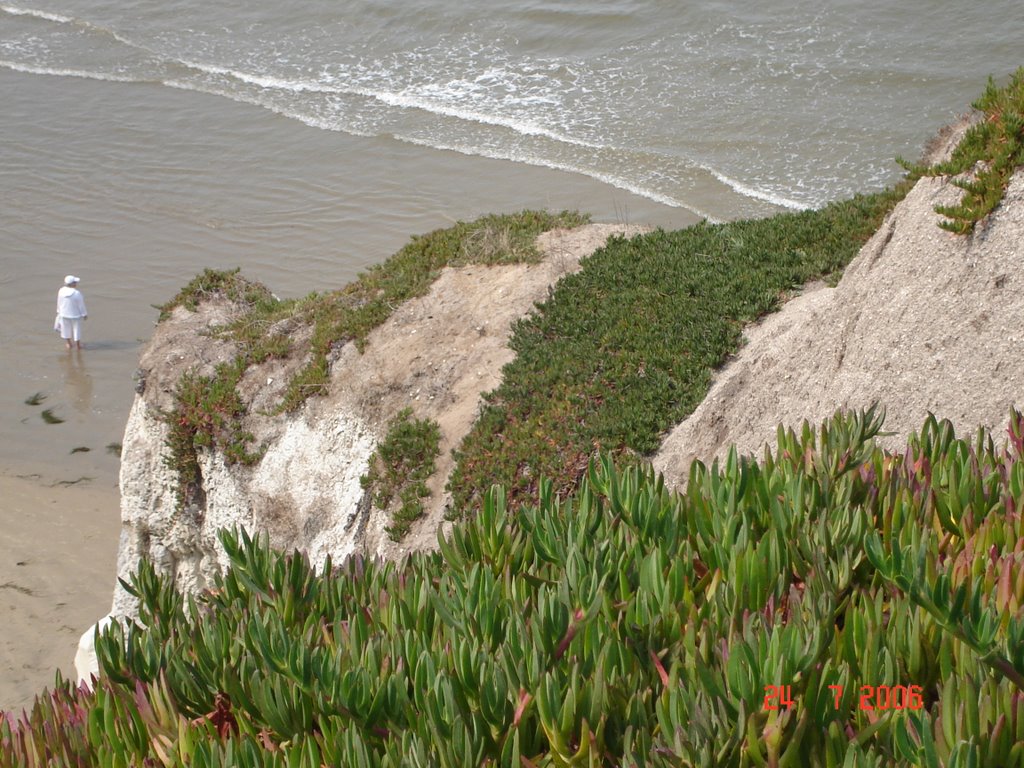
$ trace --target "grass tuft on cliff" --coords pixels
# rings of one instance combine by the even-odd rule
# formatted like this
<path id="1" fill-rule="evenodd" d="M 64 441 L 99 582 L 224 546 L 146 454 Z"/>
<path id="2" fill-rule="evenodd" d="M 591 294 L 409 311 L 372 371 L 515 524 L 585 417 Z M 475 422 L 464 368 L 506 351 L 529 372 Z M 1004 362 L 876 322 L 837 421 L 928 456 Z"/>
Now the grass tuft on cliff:
<path id="1" fill-rule="evenodd" d="M 573 212 L 554 214 L 538 211 L 526 211 L 513 215 L 487 215 L 470 223 L 458 222 L 453 226 L 416 237 L 388 260 L 371 268 L 357 280 L 340 290 L 323 294 L 314 294 L 296 306 L 296 316 L 314 328 L 311 346 L 311 361 L 293 378 L 281 405 L 282 411 L 294 411 L 310 396 L 326 394 L 328 384 L 330 352 L 338 345 L 353 340 L 361 350 L 370 331 L 382 324 L 402 302 L 426 294 L 444 267 L 472 264 L 494 265 L 536 261 L 541 257 L 534 244 L 538 235 L 550 229 L 575 227 L 587 222 L 587 217 Z"/>
<path id="2" fill-rule="evenodd" d="M 239 267 L 232 270 L 217 270 L 206 268 L 203 272 L 196 276 L 169 301 L 157 307 L 160 312 L 158 322 L 168 319 L 176 307 L 183 307 L 193 313 L 201 303 L 217 298 L 224 299 L 249 308 L 255 308 L 275 303 L 275 299 L 269 290 L 261 284 L 241 276 Z"/>
<path id="3" fill-rule="evenodd" d="M 952 183 L 964 190 L 963 199 L 955 206 L 936 206 L 936 211 L 946 217 L 938 226 L 958 234 L 967 234 L 997 207 L 1004 197 L 1010 179 L 1015 171 L 1024 166 L 1024 67 L 1020 67 L 1011 77 L 1006 86 L 1000 88 L 990 76 L 985 92 L 972 106 L 981 113 L 981 120 L 969 129 L 953 153 L 950 161 L 926 167 L 903 163 L 912 175 L 936 176 L 969 174 L 968 178 L 954 179 Z"/>
<path id="4" fill-rule="evenodd" d="M 1024 420 L 1012 412 L 1009 443 L 998 448 L 987 433 L 958 440 L 950 423 L 930 417 L 899 453 L 877 447 L 882 413 L 873 409 L 778 433 L 777 447 L 757 462 L 731 455 L 710 467 L 694 461 L 686 494 L 670 492 L 649 468 L 621 468 L 608 458 L 592 461 L 576 494 L 561 500 L 545 482 L 533 503 L 514 513 L 500 489 L 489 492 L 476 518 L 455 525 L 437 553 L 414 553 L 400 564 L 353 557 L 315 572 L 302 553 L 279 553 L 241 533 L 221 534 L 230 565 L 207 592 L 188 598 L 145 563 L 129 587 L 140 599 L 140 622 L 113 623 L 96 641 L 101 676 L 93 691 L 59 680 L 24 716 L 0 712 L 0 766 L 227 766 L 273 768 L 448 766 L 455 768 L 547 766 L 847 766 L 865 768 L 1021 765 L 1024 752 L 1024 566 L 1020 554 L 1024 525 Z"/>
<path id="5" fill-rule="evenodd" d="M 414 418 L 412 408 L 405 408 L 396 415 L 389 425 L 387 433 L 369 460 L 367 473 L 361 477 L 361 484 L 379 510 L 389 510 L 395 502 L 390 525 L 385 529 L 392 541 L 400 541 L 409 531 L 412 523 L 423 514 L 422 499 L 430 495 L 426 483 L 435 470 L 435 458 L 439 455 L 440 427 L 435 420 Z"/>

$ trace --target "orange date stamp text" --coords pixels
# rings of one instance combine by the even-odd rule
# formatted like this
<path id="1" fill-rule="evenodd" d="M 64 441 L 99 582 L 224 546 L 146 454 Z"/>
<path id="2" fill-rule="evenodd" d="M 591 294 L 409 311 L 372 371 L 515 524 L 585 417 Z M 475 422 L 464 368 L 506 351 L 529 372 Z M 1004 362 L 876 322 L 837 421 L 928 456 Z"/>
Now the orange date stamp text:
<path id="1" fill-rule="evenodd" d="M 905 686 L 861 685 L 858 694 L 858 709 L 862 711 L 866 710 L 879 711 L 911 709 L 918 710 L 923 707 L 923 688 L 918 685 Z M 792 695 L 792 685 L 766 685 L 763 706 L 764 711 L 777 711 L 783 708 L 792 709 L 797 704 Z M 843 696 L 843 686 L 830 685 L 835 709 L 839 709 Z"/>

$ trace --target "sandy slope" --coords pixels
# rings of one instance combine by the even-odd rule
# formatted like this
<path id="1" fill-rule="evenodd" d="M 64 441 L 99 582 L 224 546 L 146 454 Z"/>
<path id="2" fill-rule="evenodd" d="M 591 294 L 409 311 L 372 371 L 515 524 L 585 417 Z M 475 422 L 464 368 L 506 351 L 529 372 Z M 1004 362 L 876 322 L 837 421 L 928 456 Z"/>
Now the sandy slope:
<path id="1" fill-rule="evenodd" d="M 851 263 L 837 287 L 810 290 L 747 332 L 747 344 L 717 376 L 711 391 L 695 412 L 669 435 L 654 463 L 670 483 L 682 484 L 694 457 L 707 461 L 722 456 L 734 442 L 742 453 L 759 453 L 763 445 L 774 442 L 778 423 L 797 428 L 805 419 L 816 425 L 839 409 L 862 408 L 876 401 L 886 407 L 890 446 L 902 446 L 908 433 L 919 428 L 929 412 L 952 421 L 960 434 L 971 434 L 978 426 L 1003 431 L 1011 406 L 1024 407 L 1024 367 L 1020 364 L 1024 343 L 1024 173 L 1017 173 L 1001 206 L 969 236 L 957 236 L 939 228 L 934 205 L 955 203 L 961 191 L 943 178 L 923 178 Z"/>

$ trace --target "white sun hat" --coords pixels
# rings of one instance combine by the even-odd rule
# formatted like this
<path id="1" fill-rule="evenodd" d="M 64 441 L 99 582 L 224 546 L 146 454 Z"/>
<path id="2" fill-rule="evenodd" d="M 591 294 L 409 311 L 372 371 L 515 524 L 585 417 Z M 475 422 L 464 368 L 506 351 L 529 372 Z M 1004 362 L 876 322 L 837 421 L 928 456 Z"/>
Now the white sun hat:
<path id="1" fill-rule="evenodd" d="M 76 276 L 72 275 L 67 275 L 64 279 L 65 285 L 71 285 L 80 282 L 80 278 Z"/>

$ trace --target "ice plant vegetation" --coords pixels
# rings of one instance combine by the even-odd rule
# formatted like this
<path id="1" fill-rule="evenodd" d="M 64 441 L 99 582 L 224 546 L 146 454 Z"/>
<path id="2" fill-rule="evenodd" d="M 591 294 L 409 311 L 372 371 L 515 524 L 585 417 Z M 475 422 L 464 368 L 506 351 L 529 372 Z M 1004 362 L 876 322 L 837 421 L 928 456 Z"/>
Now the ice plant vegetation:
<path id="1" fill-rule="evenodd" d="M 1004 87 L 998 87 L 991 77 L 984 94 L 971 105 L 980 113 L 980 120 L 969 129 L 956 148 L 950 160 L 926 168 L 901 161 L 913 177 L 920 176 L 954 175 L 953 184 L 965 191 L 959 204 L 948 206 L 937 206 L 936 211 L 946 217 L 938 226 L 958 234 L 967 234 L 973 231 L 976 225 L 996 208 L 1002 200 L 1013 173 L 1024 165 L 1024 66 L 1015 72 Z"/>
<path id="2" fill-rule="evenodd" d="M 139 624 L 114 624 L 96 643 L 102 673 L 93 692 L 60 682 L 27 713 L 0 717 L 0 765 L 9 766 L 591 766 L 1011 766 L 1024 762 L 1024 419 L 1014 411 L 1005 443 L 981 431 L 972 439 L 957 439 L 950 424 L 930 417 L 899 453 L 876 445 L 883 418 L 874 408 L 795 431 L 779 429 L 777 445 L 758 462 L 731 453 L 719 464 L 693 463 L 685 493 L 670 492 L 649 469 L 594 459 L 576 493 L 562 499 L 543 481 L 536 502 L 512 514 L 500 488 L 488 493 L 476 517 L 456 524 L 435 553 L 415 553 L 401 564 L 351 559 L 314 571 L 301 553 L 278 553 L 241 531 L 222 534 L 232 565 L 210 591 L 187 598 L 145 564 L 129 588 L 141 598 Z M 785 685 L 787 695 L 769 700 L 766 691 Z"/>
<path id="3" fill-rule="evenodd" d="M 536 496 L 540 477 L 550 477 L 563 496 L 575 488 L 596 448 L 612 452 L 620 462 L 657 450 L 665 431 L 684 420 L 706 396 L 713 372 L 740 346 L 743 326 L 772 311 L 808 281 L 837 277 L 911 186 L 905 181 L 888 190 L 832 203 L 820 209 L 720 224 L 703 223 L 677 231 L 656 231 L 630 239 L 615 238 L 582 262 L 580 272 L 561 279 L 535 313 L 516 322 L 510 344 L 517 357 L 505 367 L 500 387 L 486 395 L 480 417 L 459 447 L 450 487 L 457 511 L 469 514 L 492 482 L 505 486 L 512 506 Z"/>
<path id="4" fill-rule="evenodd" d="M 434 471 L 441 436 L 439 424 L 435 420 L 415 418 L 411 408 L 405 408 L 391 421 L 386 435 L 370 458 L 367 473 L 361 477 L 362 488 L 369 494 L 374 505 L 383 510 L 391 510 L 391 523 L 386 529 L 392 541 L 400 541 L 409 530 L 412 522 L 423 514 L 422 499 L 430 494 L 426 483 Z"/>

